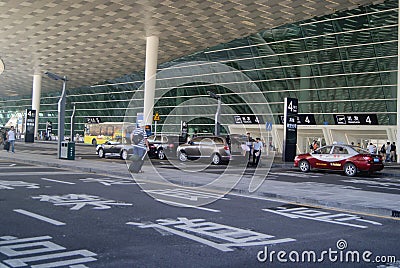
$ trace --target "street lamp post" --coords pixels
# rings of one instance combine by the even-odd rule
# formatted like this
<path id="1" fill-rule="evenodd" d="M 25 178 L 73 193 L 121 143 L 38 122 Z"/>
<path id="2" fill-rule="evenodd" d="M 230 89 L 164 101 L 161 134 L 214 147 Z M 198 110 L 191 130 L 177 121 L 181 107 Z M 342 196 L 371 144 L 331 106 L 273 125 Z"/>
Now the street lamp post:
<path id="1" fill-rule="evenodd" d="M 73 108 L 71 118 L 70 136 L 70 141 L 73 142 L 74 142 L 74 129 L 75 131 L 74 127 L 75 119 L 76 105 L 77 104 L 73 103 Z M 77 140 L 76 142 L 78 142 Z"/>
<path id="2" fill-rule="evenodd" d="M 50 72 L 45 72 L 46 75 L 50 78 L 54 80 L 61 80 L 63 81 L 62 92 L 60 98 L 58 102 L 58 143 L 57 148 L 58 158 L 61 158 L 61 143 L 64 139 L 64 134 L 65 116 L 66 96 L 66 82 L 68 81 L 66 76 L 61 77 L 61 76 L 55 74 Z"/>
<path id="3" fill-rule="evenodd" d="M 215 116 L 215 125 L 214 134 L 217 136 L 221 135 L 220 134 L 220 119 L 219 121 L 220 117 L 221 103 L 221 96 L 218 95 L 211 91 L 208 91 L 209 96 L 212 98 L 216 99 L 218 102 L 217 110 Z"/>

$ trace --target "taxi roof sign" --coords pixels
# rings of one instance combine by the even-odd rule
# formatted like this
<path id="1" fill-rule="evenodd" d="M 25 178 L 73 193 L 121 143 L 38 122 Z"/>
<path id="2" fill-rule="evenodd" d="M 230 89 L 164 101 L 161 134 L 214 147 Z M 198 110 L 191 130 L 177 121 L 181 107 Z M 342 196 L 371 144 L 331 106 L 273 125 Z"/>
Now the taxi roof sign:
<path id="1" fill-rule="evenodd" d="M 157 111 L 153 117 L 153 121 L 160 121 L 160 117 L 158 112 Z"/>

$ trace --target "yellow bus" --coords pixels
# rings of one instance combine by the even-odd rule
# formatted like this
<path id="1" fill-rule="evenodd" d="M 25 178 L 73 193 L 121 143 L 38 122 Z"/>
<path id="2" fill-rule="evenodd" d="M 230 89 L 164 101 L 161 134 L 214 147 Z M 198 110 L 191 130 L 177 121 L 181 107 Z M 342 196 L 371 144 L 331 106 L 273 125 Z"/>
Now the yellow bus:
<path id="1" fill-rule="evenodd" d="M 84 144 L 90 144 L 94 145 L 106 143 L 105 142 L 111 140 L 122 142 L 125 143 L 126 141 L 127 134 L 130 134 L 134 128 L 134 124 L 129 124 L 121 122 L 103 122 L 105 123 L 91 124 L 85 124 L 84 139 Z"/>

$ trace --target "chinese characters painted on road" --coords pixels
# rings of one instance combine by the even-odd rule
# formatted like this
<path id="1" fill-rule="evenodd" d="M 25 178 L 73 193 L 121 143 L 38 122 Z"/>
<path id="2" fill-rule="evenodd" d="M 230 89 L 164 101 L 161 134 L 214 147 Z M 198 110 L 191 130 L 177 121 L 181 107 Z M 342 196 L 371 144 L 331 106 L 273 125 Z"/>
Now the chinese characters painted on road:
<path id="1" fill-rule="evenodd" d="M 274 236 L 253 231 L 207 221 L 203 219 L 190 219 L 183 217 L 179 217 L 175 220 L 171 219 L 158 219 L 156 223 L 145 223 L 127 222 L 128 225 L 138 226 L 140 228 L 152 228 L 165 231 L 209 246 L 225 252 L 229 251 L 233 251 L 232 247 L 241 247 L 256 246 L 296 241 L 294 238 L 286 238 L 274 239 Z"/>

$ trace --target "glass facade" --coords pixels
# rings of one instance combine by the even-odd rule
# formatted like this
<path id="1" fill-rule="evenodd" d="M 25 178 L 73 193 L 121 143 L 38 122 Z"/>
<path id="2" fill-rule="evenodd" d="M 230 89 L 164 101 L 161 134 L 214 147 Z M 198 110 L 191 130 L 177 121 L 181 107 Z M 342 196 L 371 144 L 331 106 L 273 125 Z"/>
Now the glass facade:
<path id="1" fill-rule="evenodd" d="M 215 63 L 229 67 L 231 78 L 218 83 L 211 83 L 195 80 L 172 84 L 167 93 L 156 101 L 155 110 L 161 115 L 170 114 L 178 105 L 180 110 L 190 105 L 190 99 L 208 96 L 208 90 L 223 96 L 223 107 L 230 108 L 222 116 L 232 117 L 232 113 L 246 114 L 251 112 L 250 107 L 263 105 L 256 100 L 260 97 L 268 101 L 275 122 L 279 123 L 278 116 L 283 113 L 283 101 L 285 97 L 294 97 L 299 99 L 299 113 L 315 114 L 317 124 L 334 124 L 333 114 L 342 113 L 368 113 L 377 114 L 379 125 L 396 125 L 397 58 L 398 26 L 398 1 L 388 1 L 379 4 L 361 7 L 353 10 L 341 12 L 287 25 L 253 34 L 245 38 L 235 40 L 159 65 L 159 72 L 174 69 L 177 64 L 189 63 L 193 67 Z M 71 103 L 76 103 L 76 130 L 82 135 L 86 117 L 101 117 L 103 122 L 110 121 L 123 121 L 126 110 L 134 93 L 143 90 L 144 71 L 94 85 L 67 90 L 67 107 L 66 130 L 69 129 L 69 119 L 72 109 Z M 39 130 L 45 131 L 46 121 L 53 121 L 53 129 L 57 130 L 57 105 L 59 89 L 55 89 L 55 93 L 42 94 Z M 30 96 L 20 100 L 6 99 L 0 100 L 0 124 L 4 125 L 14 113 L 23 111 L 31 106 Z M 198 131 L 212 131 L 216 103 L 202 103 L 201 111 L 202 117 L 192 121 L 190 125 Z M 182 79 L 182 72 L 177 70 L 165 78 L 157 78 L 166 81 Z M 235 78 L 234 73 L 247 76 L 255 86 L 248 87 L 249 81 Z M 241 85 L 241 92 L 230 90 L 231 85 Z M 189 108 L 186 112 L 198 115 L 198 110 Z M 210 75 L 224 75 L 215 70 Z M 164 123 L 162 116 L 160 124 Z M 157 91 L 164 90 L 157 87 Z"/>

